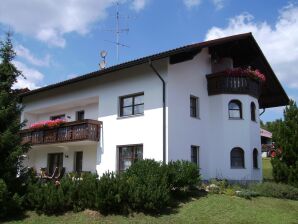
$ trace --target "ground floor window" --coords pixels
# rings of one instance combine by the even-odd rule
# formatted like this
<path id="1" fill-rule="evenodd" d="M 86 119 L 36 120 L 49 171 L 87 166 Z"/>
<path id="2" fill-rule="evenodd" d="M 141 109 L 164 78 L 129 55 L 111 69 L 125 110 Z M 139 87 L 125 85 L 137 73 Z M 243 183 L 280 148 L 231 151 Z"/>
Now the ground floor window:
<path id="1" fill-rule="evenodd" d="M 244 150 L 238 147 L 234 148 L 231 151 L 230 158 L 231 156 L 231 168 L 245 168 L 244 159 Z"/>
<path id="2" fill-rule="evenodd" d="M 199 146 L 196 146 L 192 145 L 191 148 L 191 162 L 195 163 L 199 168 Z"/>
<path id="3" fill-rule="evenodd" d="M 79 151 L 75 152 L 75 162 L 74 171 L 78 173 L 82 172 L 82 167 L 83 157 L 83 153 L 82 151 Z"/>
<path id="4" fill-rule="evenodd" d="M 139 144 L 141 145 L 136 145 L 120 146 L 118 147 L 119 153 L 119 159 L 118 163 L 119 165 L 118 169 L 120 172 L 124 171 L 130 167 L 133 163 L 141 159 L 143 159 L 143 145 Z"/>
<path id="5" fill-rule="evenodd" d="M 57 166 L 59 170 L 61 170 L 63 166 L 63 153 L 49 153 L 48 156 L 48 162 L 47 166 L 48 174 L 51 175 L 52 175 L 56 168 Z"/>
<path id="6" fill-rule="evenodd" d="M 256 169 L 258 169 L 258 150 L 255 148 L 253 151 L 253 167 Z"/>

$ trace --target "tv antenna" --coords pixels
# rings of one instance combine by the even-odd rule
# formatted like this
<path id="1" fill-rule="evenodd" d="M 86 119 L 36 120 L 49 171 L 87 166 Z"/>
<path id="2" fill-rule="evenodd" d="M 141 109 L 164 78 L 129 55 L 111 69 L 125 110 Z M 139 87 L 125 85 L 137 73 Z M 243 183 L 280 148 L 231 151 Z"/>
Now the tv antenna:
<path id="1" fill-rule="evenodd" d="M 114 41 L 104 40 L 106 41 L 116 45 L 116 52 L 117 62 L 119 62 L 119 48 L 122 47 L 129 47 L 129 46 L 120 42 L 120 34 L 124 33 L 124 32 L 128 33 L 129 32 L 129 28 L 121 28 L 120 25 L 120 19 L 123 18 L 129 19 L 131 17 L 127 16 L 122 16 L 119 11 L 119 5 L 120 5 L 119 1 L 116 1 L 116 25 L 115 29 L 110 29 L 105 31 L 110 31 L 114 33 L 115 33 L 116 39 L 116 41 Z"/>

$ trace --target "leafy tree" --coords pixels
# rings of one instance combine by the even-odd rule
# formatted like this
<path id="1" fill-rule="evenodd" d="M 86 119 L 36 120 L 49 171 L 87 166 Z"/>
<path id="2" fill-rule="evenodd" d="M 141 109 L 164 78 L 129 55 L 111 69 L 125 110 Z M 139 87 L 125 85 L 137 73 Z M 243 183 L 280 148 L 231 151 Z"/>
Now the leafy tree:
<path id="1" fill-rule="evenodd" d="M 29 149 L 29 145 L 21 145 L 21 139 L 18 133 L 25 123 L 20 123 L 20 117 L 22 109 L 17 91 L 12 88 L 16 82 L 18 77 L 23 74 L 12 64 L 12 60 L 15 58 L 16 54 L 13 49 L 13 46 L 11 38 L 11 33 L 7 33 L 6 39 L 0 42 L 0 162 L 0 179 L 3 179 L 7 186 L 9 191 L 15 192 L 18 187 L 16 183 L 17 179 L 17 173 L 20 169 L 21 161 L 20 159 L 22 154 L 23 154 Z"/>
<path id="2" fill-rule="evenodd" d="M 274 140 L 277 147 L 277 152 L 276 157 L 271 160 L 273 168 L 273 177 L 277 182 L 281 182 L 288 183 L 297 187 L 298 187 L 298 109 L 296 103 L 291 99 L 289 106 L 286 107 L 284 111 L 284 120 L 278 120 L 271 124 L 271 128 L 274 128 L 273 133 Z"/>

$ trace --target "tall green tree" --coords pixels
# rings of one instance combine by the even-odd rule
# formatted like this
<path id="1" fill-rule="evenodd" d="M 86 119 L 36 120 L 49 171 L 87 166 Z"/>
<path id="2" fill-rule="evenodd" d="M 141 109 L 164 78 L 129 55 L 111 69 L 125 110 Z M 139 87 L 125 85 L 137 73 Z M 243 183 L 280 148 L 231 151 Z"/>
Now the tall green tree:
<path id="1" fill-rule="evenodd" d="M 6 38 L 2 41 L 0 41 L 0 179 L 3 179 L 7 185 L 10 191 L 15 192 L 15 188 L 17 188 L 16 181 L 17 172 L 20 170 L 21 160 L 20 161 L 21 155 L 28 151 L 29 145 L 21 145 L 21 139 L 18 133 L 25 123 L 20 123 L 20 117 L 22 108 L 18 94 L 12 87 L 16 82 L 18 77 L 23 74 L 16 68 L 12 62 L 16 55 L 15 51 L 14 51 L 11 37 L 11 33 L 7 33 Z"/>
<path id="2" fill-rule="evenodd" d="M 277 156 L 271 160 L 273 168 L 273 177 L 277 182 L 281 182 L 288 183 L 297 187 L 298 187 L 298 111 L 297 104 L 291 99 L 289 106 L 286 107 L 284 111 L 284 117 L 283 121 L 279 120 L 272 125 L 274 128 L 273 135 L 277 150 Z"/>

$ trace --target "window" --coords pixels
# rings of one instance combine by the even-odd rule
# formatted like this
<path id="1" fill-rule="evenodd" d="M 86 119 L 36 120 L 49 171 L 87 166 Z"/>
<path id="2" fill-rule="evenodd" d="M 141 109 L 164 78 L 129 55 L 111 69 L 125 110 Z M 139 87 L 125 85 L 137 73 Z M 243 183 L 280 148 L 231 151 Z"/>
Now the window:
<path id="1" fill-rule="evenodd" d="M 244 153 L 243 149 L 236 147 L 238 148 L 233 148 L 231 151 L 230 155 L 231 163 L 231 168 L 245 168 L 244 165 Z"/>
<path id="2" fill-rule="evenodd" d="M 199 117 L 198 104 L 199 100 L 198 102 L 198 97 L 192 96 L 190 96 L 190 116 L 193 117 Z"/>
<path id="3" fill-rule="evenodd" d="M 49 176 L 50 175 L 52 175 L 56 167 L 58 167 L 60 171 L 61 170 L 63 166 L 63 153 L 49 153 L 48 156 L 48 162 L 47 167 Z"/>
<path id="4" fill-rule="evenodd" d="M 258 169 L 258 150 L 255 148 L 254 147 L 253 154 L 253 168 Z"/>
<path id="5" fill-rule="evenodd" d="M 60 114 L 62 115 L 55 115 L 50 117 L 50 120 L 63 119 L 65 119 L 65 114 Z"/>
<path id="6" fill-rule="evenodd" d="M 139 160 L 143 159 L 143 145 L 130 145 L 128 146 L 122 146 L 118 147 L 119 151 L 119 166 L 118 168 L 120 172 L 124 171 L 130 167 L 133 163 Z"/>
<path id="7" fill-rule="evenodd" d="M 199 146 L 191 146 L 191 162 L 195 163 L 199 168 Z"/>
<path id="8" fill-rule="evenodd" d="M 254 102 L 251 102 L 250 108 L 251 110 L 251 119 L 252 121 L 256 121 L 256 107 Z"/>
<path id="9" fill-rule="evenodd" d="M 229 118 L 232 119 L 242 119 L 242 109 L 241 102 L 238 100 L 233 100 L 229 102 L 229 107 L 228 105 L 229 111 Z"/>
<path id="10" fill-rule="evenodd" d="M 84 110 L 80 111 L 77 111 L 76 114 L 76 120 L 79 121 L 84 120 Z"/>
<path id="11" fill-rule="evenodd" d="M 79 151 L 75 152 L 75 164 L 74 171 L 78 173 L 82 172 L 82 167 L 83 157 L 83 153 L 82 151 Z"/>
<path id="12" fill-rule="evenodd" d="M 144 93 L 139 93 L 141 94 L 137 94 L 126 96 L 120 97 L 120 117 L 126 116 L 130 116 L 135 115 L 144 114 Z"/>

